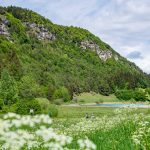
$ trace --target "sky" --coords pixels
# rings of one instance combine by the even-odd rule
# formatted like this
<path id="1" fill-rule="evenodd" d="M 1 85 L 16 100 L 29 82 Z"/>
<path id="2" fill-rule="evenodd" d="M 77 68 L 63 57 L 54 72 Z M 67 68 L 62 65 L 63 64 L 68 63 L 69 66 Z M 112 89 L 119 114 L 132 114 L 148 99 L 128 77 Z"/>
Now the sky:
<path id="1" fill-rule="evenodd" d="M 135 63 L 145 72 L 150 73 L 150 0 L 0 0 L 0 5 L 4 6 L 8 6 L 13 5 L 22 7 L 30 9 L 39 13 L 52 21 L 53 23 L 70 26 L 71 25 L 80 27 L 88 29 L 91 32 L 99 37 L 113 48 L 123 56 L 129 60 Z"/>

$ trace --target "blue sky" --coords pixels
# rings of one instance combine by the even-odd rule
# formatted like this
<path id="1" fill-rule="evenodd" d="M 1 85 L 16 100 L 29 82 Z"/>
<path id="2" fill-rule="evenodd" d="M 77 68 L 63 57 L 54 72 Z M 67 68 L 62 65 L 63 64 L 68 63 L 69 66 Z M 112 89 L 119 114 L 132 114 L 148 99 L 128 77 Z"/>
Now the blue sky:
<path id="1" fill-rule="evenodd" d="M 5 6 L 13 5 L 31 9 L 35 11 L 48 18 L 55 23 L 65 25 L 72 25 L 82 27 L 87 29 L 98 36 L 110 45 L 118 52 L 122 55 L 126 57 L 130 60 L 134 62 L 142 69 L 146 72 L 150 73 L 150 17 L 150 0 L 0 0 L 0 5 Z"/>

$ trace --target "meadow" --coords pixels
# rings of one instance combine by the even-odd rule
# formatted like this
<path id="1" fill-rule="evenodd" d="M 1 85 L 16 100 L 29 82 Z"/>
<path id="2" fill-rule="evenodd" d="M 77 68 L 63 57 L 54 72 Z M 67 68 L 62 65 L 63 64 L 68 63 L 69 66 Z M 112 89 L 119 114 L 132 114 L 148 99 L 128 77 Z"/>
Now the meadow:
<path id="1" fill-rule="evenodd" d="M 83 92 L 85 93 L 81 93 L 78 95 L 76 97 L 78 101 L 78 103 L 96 103 L 111 102 L 119 102 L 120 101 L 114 94 L 108 95 L 110 96 L 105 96 L 101 94 L 93 92 L 88 92 L 90 93 Z"/>
<path id="2" fill-rule="evenodd" d="M 150 149 L 150 111 L 147 109 L 120 108 L 116 109 L 112 108 L 103 108 L 81 107 L 70 107 L 58 106 L 58 117 L 52 119 L 47 115 L 40 115 L 30 116 L 26 115 L 22 116 L 12 113 L 1 115 L 0 124 L 0 137 L 1 149 L 15 150 L 23 150 L 29 149 L 38 150 L 62 150 L 66 149 L 85 150 L 144 150 Z M 85 118 L 85 113 L 89 113 L 89 118 Z"/>

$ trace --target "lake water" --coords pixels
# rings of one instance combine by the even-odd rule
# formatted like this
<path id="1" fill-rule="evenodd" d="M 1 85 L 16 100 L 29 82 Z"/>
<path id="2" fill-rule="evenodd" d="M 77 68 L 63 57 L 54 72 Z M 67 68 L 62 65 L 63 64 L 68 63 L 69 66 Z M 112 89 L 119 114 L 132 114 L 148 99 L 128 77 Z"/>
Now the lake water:
<path id="1" fill-rule="evenodd" d="M 112 103 L 110 104 L 96 104 L 96 106 L 103 107 L 123 107 L 136 108 L 150 108 L 150 105 L 146 104 L 130 104 L 116 103 Z"/>

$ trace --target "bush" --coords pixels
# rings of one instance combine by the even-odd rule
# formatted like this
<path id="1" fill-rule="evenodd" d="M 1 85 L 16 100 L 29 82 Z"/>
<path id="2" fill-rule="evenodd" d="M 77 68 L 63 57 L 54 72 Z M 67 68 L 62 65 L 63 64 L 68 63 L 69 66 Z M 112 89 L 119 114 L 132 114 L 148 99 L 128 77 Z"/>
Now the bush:
<path id="1" fill-rule="evenodd" d="M 5 113 L 11 112 L 15 113 L 17 108 L 17 104 L 14 104 L 10 105 L 3 105 L 2 112 Z"/>
<path id="2" fill-rule="evenodd" d="M 150 96 L 150 88 L 147 88 L 146 91 Z"/>
<path id="3" fill-rule="evenodd" d="M 30 114 L 30 109 L 33 109 L 34 110 L 34 114 L 40 114 L 41 113 L 41 109 L 40 105 L 37 100 L 27 100 L 29 101 L 25 100 L 20 101 L 22 100 L 20 100 L 17 105 L 16 113 L 24 115 L 26 115 Z"/>
<path id="4" fill-rule="evenodd" d="M 36 98 L 36 99 L 39 104 L 41 108 L 41 112 L 44 113 L 48 113 L 48 111 L 50 103 L 48 99 L 44 98 Z"/>
<path id="5" fill-rule="evenodd" d="M 71 99 L 71 97 L 67 88 L 63 87 L 60 88 L 54 91 L 53 97 L 54 101 L 56 99 L 63 99 L 64 102 L 70 101 Z"/>
<path id="6" fill-rule="evenodd" d="M 105 100 L 99 99 L 99 103 L 103 103 L 104 101 Z"/>
<path id="7" fill-rule="evenodd" d="M 81 103 L 85 103 L 85 100 L 84 99 L 80 99 L 79 102 Z"/>
<path id="8" fill-rule="evenodd" d="M 56 99 L 55 101 L 54 99 L 54 104 L 59 105 L 60 105 L 64 102 L 63 101 L 62 99 Z"/>
<path id="9" fill-rule="evenodd" d="M 115 93 L 115 94 L 118 99 L 123 100 L 132 100 L 130 99 L 134 98 L 134 91 L 132 90 L 120 90 Z"/>
<path id="10" fill-rule="evenodd" d="M 99 86 L 99 93 L 105 96 L 109 96 L 112 92 L 109 86 L 110 85 L 105 84 L 107 85 L 101 86 L 103 85 Z"/>
<path id="11" fill-rule="evenodd" d="M 136 90 L 132 91 L 134 90 L 121 90 L 116 92 L 115 94 L 118 99 L 124 100 L 128 100 L 135 99 L 135 101 L 147 101 L 148 99 L 145 91 L 137 89 Z"/>
<path id="12" fill-rule="evenodd" d="M 2 110 L 3 106 L 3 101 L 4 100 L 0 99 L 0 110 Z"/>
<path id="13" fill-rule="evenodd" d="M 4 113 L 6 113 L 10 112 L 9 109 L 8 105 L 4 105 L 2 109 L 3 114 Z"/>
<path id="14" fill-rule="evenodd" d="M 57 117 L 58 113 L 58 110 L 56 105 L 50 105 L 49 108 L 49 112 L 48 113 L 50 117 Z"/>
<path id="15" fill-rule="evenodd" d="M 146 93 L 146 92 L 140 90 L 136 90 L 134 94 L 134 99 L 137 101 L 147 101 L 148 99 Z"/>

